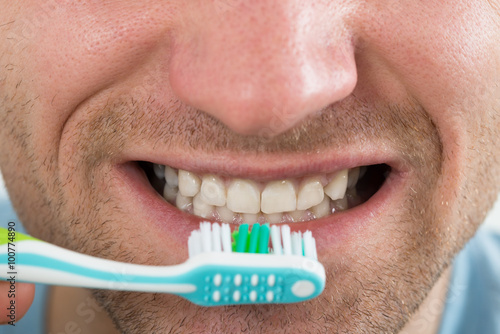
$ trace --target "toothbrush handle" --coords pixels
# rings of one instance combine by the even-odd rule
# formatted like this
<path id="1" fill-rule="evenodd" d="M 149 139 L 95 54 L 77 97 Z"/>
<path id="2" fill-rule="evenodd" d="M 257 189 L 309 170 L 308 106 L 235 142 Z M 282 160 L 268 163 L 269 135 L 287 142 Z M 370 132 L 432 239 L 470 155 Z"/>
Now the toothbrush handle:
<path id="1" fill-rule="evenodd" d="M 81 287 L 105 289 L 184 294 L 196 291 L 196 286 L 188 283 L 191 267 L 188 263 L 172 266 L 163 267 L 131 264 L 98 258 L 65 249 L 18 232 L 9 240 L 9 230 L 0 227 L 0 278 L 7 279 L 14 277 L 17 281 Z"/>

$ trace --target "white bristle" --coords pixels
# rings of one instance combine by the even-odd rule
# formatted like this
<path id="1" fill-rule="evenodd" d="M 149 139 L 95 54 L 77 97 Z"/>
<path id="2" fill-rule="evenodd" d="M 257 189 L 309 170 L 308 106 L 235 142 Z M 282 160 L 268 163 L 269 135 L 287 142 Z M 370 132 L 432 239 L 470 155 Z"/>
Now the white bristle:
<path id="1" fill-rule="evenodd" d="M 291 238 L 290 231 L 290 227 L 287 225 L 283 225 L 281 228 L 282 235 L 283 249 L 283 254 L 286 255 L 291 255 L 292 253 Z"/>
<path id="2" fill-rule="evenodd" d="M 292 246 L 292 254 L 301 256 L 303 255 L 302 248 L 302 237 L 300 232 L 293 232 L 291 236 Z"/>
<path id="3" fill-rule="evenodd" d="M 312 237 L 312 242 L 311 240 L 313 252 L 313 257 L 311 257 L 315 260 L 318 260 L 317 251 L 315 239 L 316 238 Z"/>
<path id="4" fill-rule="evenodd" d="M 202 251 L 205 252 L 210 252 L 212 249 L 212 244 L 211 227 L 211 223 L 207 222 L 203 222 L 201 223 L 200 224 L 201 237 Z"/>
<path id="5" fill-rule="evenodd" d="M 201 233 L 198 229 L 194 231 L 193 230 L 188 240 L 188 249 L 189 257 L 193 257 L 198 254 L 202 252 L 201 243 Z"/>
<path id="6" fill-rule="evenodd" d="M 302 236 L 302 232 L 291 232 L 289 225 L 283 225 L 280 227 L 274 224 L 270 228 L 270 234 L 272 245 L 273 255 L 293 255 L 304 256 L 312 259 L 317 260 L 316 243 L 311 231 L 306 231 Z M 218 223 L 202 222 L 199 229 L 192 232 L 188 241 L 188 248 L 189 256 L 192 257 L 203 252 L 232 252 L 232 238 L 229 224 L 225 224 L 219 225 Z"/>
<path id="7" fill-rule="evenodd" d="M 231 233 L 230 228 L 228 224 L 222 224 L 222 232 L 221 234 L 223 251 L 226 252 L 232 252 Z"/>
<path id="8" fill-rule="evenodd" d="M 314 259 L 316 259 L 316 255 L 314 238 L 312 236 L 312 232 L 310 231 L 306 231 L 303 235 L 304 252 L 304 256 Z"/>
<path id="9" fill-rule="evenodd" d="M 212 226 L 212 251 L 217 252 L 221 252 L 221 229 L 219 224 L 215 223 Z"/>
<path id="10" fill-rule="evenodd" d="M 271 237 L 273 252 L 273 254 L 277 255 L 281 255 L 282 253 L 282 249 L 280 233 L 280 228 L 276 225 L 272 225 L 271 228 Z"/>

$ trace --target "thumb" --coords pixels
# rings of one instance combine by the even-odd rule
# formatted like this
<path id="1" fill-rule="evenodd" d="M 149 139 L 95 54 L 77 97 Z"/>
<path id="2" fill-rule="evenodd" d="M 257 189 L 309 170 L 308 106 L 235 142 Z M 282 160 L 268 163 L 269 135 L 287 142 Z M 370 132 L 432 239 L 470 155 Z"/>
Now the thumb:
<path id="1" fill-rule="evenodd" d="M 35 290 L 34 284 L 16 282 L 13 284 L 9 281 L 0 280 L 0 324 L 6 324 L 10 321 L 18 321 L 25 315 L 32 303 L 34 298 Z"/>

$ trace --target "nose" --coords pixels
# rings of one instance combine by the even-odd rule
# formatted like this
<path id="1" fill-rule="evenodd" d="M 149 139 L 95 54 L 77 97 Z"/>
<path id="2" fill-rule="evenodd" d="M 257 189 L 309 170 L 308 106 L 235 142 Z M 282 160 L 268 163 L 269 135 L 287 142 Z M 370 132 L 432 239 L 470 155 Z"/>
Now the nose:
<path id="1" fill-rule="evenodd" d="M 353 47 L 342 16 L 341 11 L 333 11 L 329 8 L 319 6 L 317 2 L 289 1 L 221 1 L 200 1 L 196 16 L 186 14 L 183 23 L 183 35 L 174 37 L 174 43 L 170 65 L 170 84 L 175 94 L 186 103 L 217 118 L 232 130 L 241 134 L 274 136 L 291 128 L 307 117 L 348 96 L 355 87 L 357 78 Z"/>

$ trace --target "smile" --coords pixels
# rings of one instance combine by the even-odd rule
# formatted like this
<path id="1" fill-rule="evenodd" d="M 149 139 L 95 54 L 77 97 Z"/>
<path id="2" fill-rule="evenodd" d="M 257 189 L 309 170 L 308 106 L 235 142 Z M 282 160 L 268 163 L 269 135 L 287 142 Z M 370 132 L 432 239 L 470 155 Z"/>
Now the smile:
<path id="1" fill-rule="evenodd" d="M 385 164 L 362 166 L 325 173 L 276 180 L 260 181 L 244 178 L 230 177 L 207 173 L 203 174 L 142 161 L 140 165 L 145 172 L 153 188 L 169 203 L 184 212 L 200 217 L 220 222 L 237 224 L 246 223 L 286 223 L 305 222 L 325 217 L 348 210 L 364 203 L 380 189 L 392 169 Z"/>

